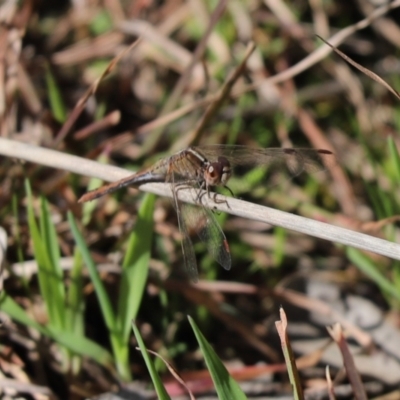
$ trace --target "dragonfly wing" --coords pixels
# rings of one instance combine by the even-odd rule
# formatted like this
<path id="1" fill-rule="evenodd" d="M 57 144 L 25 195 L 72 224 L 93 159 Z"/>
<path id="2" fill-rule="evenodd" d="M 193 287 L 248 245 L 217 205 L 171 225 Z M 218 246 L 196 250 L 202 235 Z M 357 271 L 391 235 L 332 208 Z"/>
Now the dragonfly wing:
<path id="1" fill-rule="evenodd" d="M 334 154 L 328 150 L 322 150 L 306 148 L 255 148 L 247 146 L 233 145 L 209 145 L 207 146 L 200 146 L 195 149 L 210 161 L 216 161 L 219 156 L 225 157 L 233 167 L 238 166 L 252 167 L 253 166 L 265 166 L 272 170 L 279 170 L 288 172 L 292 176 L 296 176 L 303 172 L 307 172 L 311 173 L 326 169 L 326 165 L 334 163 L 336 160 Z"/>
<path id="2" fill-rule="evenodd" d="M 175 177 L 173 173 L 170 177 L 171 188 L 173 196 L 172 201 L 177 214 L 178 225 L 181 236 L 181 244 L 185 267 L 190 279 L 194 282 L 198 282 L 198 272 L 196 258 L 192 242 L 189 234 L 188 227 L 185 220 L 184 215 L 185 203 L 182 203 L 178 198 L 178 192 L 180 189 L 179 185 L 175 187 Z"/>
<path id="3" fill-rule="evenodd" d="M 201 204 L 194 206 L 185 203 L 183 206 L 183 213 L 187 226 L 194 229 L 201 241 L 205 243 L 208 251 L 213 258 L 226 270 L 230 270 L 231 266 L 231 257 L 228 243 L 224 234 L 212 211 Z"/>

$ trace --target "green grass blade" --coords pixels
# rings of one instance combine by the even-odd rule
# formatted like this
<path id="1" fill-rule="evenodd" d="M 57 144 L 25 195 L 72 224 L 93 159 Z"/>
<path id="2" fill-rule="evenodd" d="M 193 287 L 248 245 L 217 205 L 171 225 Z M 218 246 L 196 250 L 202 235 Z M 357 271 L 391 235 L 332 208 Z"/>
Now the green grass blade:
<path id="1" fill-rule="evenodd" d="M 47 202 L 44 197 L 40 197 L 40 203 L 41 211 L 39 219 L 40 227 L 40 233 L 46 246 L 51 262 L 54 266 L 59 265 L 60 259 L 60 249 L 57 238 L 57 233 L 54 225 L 51 220 L 51 215 L 48 203 Z M 59 274 L 59 278 L 62 279 L 63 274 L 61 268 L 58 268 L 56 272 Z"/>
<path id="2" fill-rule="evenodd" d="M 15 302 L 12 298 L 3 292 L 1 293 L 0 300 L 0 309 L 8 315 L 14 320 L 24 325 L 35 329 L 43 335 L 47 335 L 48 333 L 47 329 L 30 318 L 23 308 L 21 308 L 19 304 Z"/>
<path id="3" fill-rule="evenodd" d="M 135 324 L 132 324 L 133 330 L 140 349 L 148 370 L 150 374 L 153 384 L 158 396 L 158 399 L 165 400 L 171 399 L 165 389 L 160 377 L 159 376 L 152 360 L 150 357 L 140 333 Z"/>
<path id="4" fill-rule="evenodd" d="M 83 279 L 82 274 L 83 264 L 81 255 L 78 249 L 75 247 L 73 264 L 70 273 L 70 284 L 67 292 L 66 319 L 67 331 L 76 334 L 74 335 L 84 337 L 85 328 L 84 315 L 85 305 L 83 293 Z M 71 369 L 73 374 L 78 374 L 81 369 L 82 363 L 82 358 L 74 354 L 71 358 Z"/>
<path id="5" fill-rule="evenodd" d="M 131 327 L 131 321 L 135 319 L 140 306 L 147 279 L 153 234 L 153 216 L 155 196 L 150 194 L 146 194 L 139 210 L 136 224 L 134 230 L 130 236 L 127 249 L 123 263 L 123 267 L 118 306 L 118 326 L 120 326 L 123 334 L 122 340 L 127 343 Z"/>
<path id="6" fill-rule="evenodd" d="M 71 332 L 61 331 L 53 329 L 49 329 L 51 337 L 55 340 L 61 345 L 68 349 L 72 352 L 80 355 L 91 358 L 100 364 L 111 370 L 115 369 L 114 366 L 114 361 L 112 355 L 106 350 L 98 344 L 93 341 L 82 336 L 78 336 Z"/>
<path id="7" fill-rule="evenodd" d="M 97 271 L 96 266 L 92 258 L 81 233 L 78 228 L 71 212 L 68 212 L 68 219 L 71 229 L 71 231 L 84 261 L 88 269 L 91 280 L 94 286 L 97 297 L 99 301 L 103 316 L 107 327 L 110 332 L 115 332 L 116 327 L 113 309 L 106 290 Z"/>
<path id="8" fill-rule="evenodd" d="M 383 192 L 381 188 L 375 184 L 367 182 L 364 182 L 364 186 L 369 196 L 371 202 L 373 206 L 373 209 L 379 219 L 383 219 L 392 216 L 394 213 L 394 205 L 391 198 L 387 194 Z"/>
<path id="9" fill-rule="evenodd" d="M 63 101 L 60 91 L 54 78 L 49 67 L 46 67 L 46 81 L 48 93 L 48 97 L 53 116 L 60 123 L 64 123 L 66 120 L 66 108 Z"/>
<path id="10" fill-rule="evenodd" d="M 48 204 L 46 200 L 41 196 L 41 213 L 39 217 L 40 228 L 40 232 L 41 236 L 46 248 L 54 273 L 61 282 L 63 281 L 63 272 L 60 266 L 60 249 L 58 244 L 57 233 L 55 229 L 54 225 L 51 220 L 51 216 Z M 62 297 L 65 298 L 64 285 L 61 285 Z"/>
<path id="11" fill-rule="evenodd" d="M 109 369 L 113 362 L 111 354 L 94 342 L 84 337 L 75 335 L 71 333 L 52 328 L 45 327 L 32 320 L 22 308 L 10 297 L 3 292 L 0 299 L 0 309 L 8 315 L 14 320 L 24 325 L 35 329 L 43 335 L 54 339 L 57 343 L 82 356 L 92 357 L 95 361 Z"/>
<path id="12" fill-rule="evenodd" d="M 192 318 L 188 317 L 191 325 L 201 349 L 216 389 L 219 399 L 225 400 L 238 399 L 246 399 L 246 396 L 238 384 L 229 374 L 227 370 L 211 346 L 204 337 Z"/>
<path id="13" fill-rule="evenodd" d="M 81 254 L 76 247 L 74 254 L 74 259 L 72 268 L 70 274 L 70 284 L 67 295 L 67 330 L 79 335 L 84 335 L 84 312 L 85 306 L 83 294 L 83 281 L 82 277 L 83 263 Z"/>
<path id="14" fill-rule="evenodd" d="M 360 251 L 354 248 L 348 247 L 346 251 L 348 258 L 365 274 L 376 284 L 379 286 L 382 291 L 392 296 L 398 300 L 400 300 L 400 293 L 399 289 L 394 286 L 390 280 L 389 280 L 381 274 L 378 268 L 371 260 L 371 259 L 364 254 Z"/>
<path id="15" fill-rule="evenodd" d="M 393 165 L 397 182 L 397 185 L 400 181 L 400 156 L 397 148 L 392 136 L 388 138 L 388 143 L 391 161 Z"/>
<path id="16" fill-rule="evenodd" d="M 46 250 L 50 263 L 52 274 L 59 283 L 56 291 L 60 295 L 54 299 L 58 302 L 54 305 L 59 311 L 60 318 L 62 318 L 62 327 L 61 331 L 64 332 L 68 327 L 66 315 L 66 300 L 65 285 L 63 277 L 63 272 L 60 266 L 60 252 L 57 235 L 54 225 L 51 220 L 50 210 L 47 202 L 44 197 L 41 197 L 40 202 L 41 206 L 41 210 L 39 218 L 40 230 L 40 234 Z M 65 348 L 60 347 L 62 357 L 60 357 L 61 366 L 62 370 L 67 371 L 71 369 L 71 353 Z M 51 284 L 50 280 L 46 271 L 42 279 L 47 281 Z M 60 326 L 54 324 L 52 328 L 60 330 Z M 53 302 L 53 299 L 47 299 L 47 302 Z M 39 270 L 39 274 L 43 274 L 43 271 Z"/>
<path id="17" fill-rule="evenodd" d="M 91 280 L 95 289 L 96 295 L 98 299 L 104 320 L 108 330 L 117 368 L 120 378 L 126 381 L 130 380 L 131 378 L 129 367 L 129 349 L 128 344 L 122 340 L 122 333 L 118 326 L 112 305 L 110 299 L 97 271 L 96 266 L 92 258 L 84 240 L 77 226 L 72 214 L 69 211 L 68 216 L 68 220 L 75 240 L 84 261 L 88 269 Z"/>
<path id="18" fill-rule="evenodd" d="M 44 301 L 46 305 L 49 317 L 49 322 L 54 328 L 65 329 L 65 293 L 61 270 L 58 265 L 52 263 L 52 257 L 50 254 L 49 243 L 46 243 L 45 238 L 42 238 L 37 225 L 34 214 L 32 193 L 28 181 L 25 181 L 26 192 L 28 197 L 28 223 L 34 250 L 35 258 L 38 264 L 38 277 L 41 293 Z M 48 216 L 44 218 L 50 218 Z"/>

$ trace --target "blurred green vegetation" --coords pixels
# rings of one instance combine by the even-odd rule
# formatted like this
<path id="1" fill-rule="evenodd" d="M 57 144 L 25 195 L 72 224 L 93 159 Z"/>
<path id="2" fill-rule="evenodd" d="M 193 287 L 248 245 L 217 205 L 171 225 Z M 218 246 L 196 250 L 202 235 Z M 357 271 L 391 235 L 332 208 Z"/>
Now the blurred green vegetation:
<path id="1" fill-rule="evenodd" d="M 2 201 L 1 224 L 9 234 L 6 267 L 9 272 L 2 295 L 1 309 L 22 327 L 31 328 L 58 345 L 52 357 L 40 361 L 49 369 L 55 360 L 67 384 L 83 385 L 86 356 L 98 362 L 111 386 L 114 378 L 124 381 L 147 377 L 146 364 L 159 398 L 169 398 L 157 374 L 167 374 L 167 364 L 159 358 L 152 364 L 144 348 L 152 348 L 179 371 L 203 369 L 205 360 L 220 398 L 240 398 L 243 394 L 220 361 L 240 360 L 243 366 L 277 362 L 263 353 L 257 340 L 269 346 L 272 334 L 266 321 L 275 320 L 280 300 L 274 296 L 274 288 L 291 280 L 307 266 L 309 279 L 327 270 L 332 273 L 329 282 L 343 282 L 343 275 L 353 279 L 345 289 L 372 293 L 370 299 L 398 313 L 400 286 L 399 262 L 311 238 L 226 215 L 215 215 L 227 236 L 232 256 L 232 271 L 223 271 L 212 259 L 202 243 L 194 242 L 202 285 L 192 285 L 185 275 L 175 211 L 169 201 L 127 189 L 80 207 L 76 202 L 81 194 L 101 185 L 100 181 L 63 174 L 56 170 L 5 160 L 0 169 Z M 330 171 L 267 183 L 263 167 L 232 177 L 229 184 L 236 197 L 362 231 L 365 223 L 400 215 L 399 102 L 383 88 L 333 54 L 274 87 L 263 80 L 282 72 L 304 59 L 315 48 L 316 12 L 304 1 L 290 4 L 295 31 L 265 5 L 248 1 L 231 2 L 214 29 L 205 50 L 181 93 L 176 108 L 184 107 L 217 92 L 241 60 L 248 40 L 253 39 L 257 48 L 233 93 L 201 135 L 201 144 L 225 143 L 264 147 L 322 147 L 315 143 L 327 143 L 334 150 L 345 181 Z M 168 155 L 177 142 L 186 141 L 207 108 L 203 104 L 162 126 L 162 134 L 150 151 L 141 151 L 154 130 L 141 128 L 158 117 L 188 65 L 206 29 L 215 2 L 167 2 L 163 5 L 116 2 L 115 8 L 101 2 L 85 3 L 80 11 L 77 4 L 42 3 L 31 10 L 21 3 L 14 16 L 26 16 L 21 53 L 15 55 L 10 47 L 4 56 L 5 70 L 21 65 L 31 86 L 31 95 L 24 87 L 7 94 L 2 128 L 12 138 L 51 148 L 61 128 L 96 77 L 141 32 L 143 41 L 127 55 L 99 86 L 58 148 L 63 151 L 136 170 Z M 399 53 L 394 41 L 369 28 L 354 33 L 341 49 L 366 68 L 379 71 L 383 78 L 399 90 L 398 72 L 389 62 Z M 330 35 L 364 18 L 355 2 L 321 2 Z M 399 241 L 398 223 L 394 218 L 371 232 L 390 241 Z M 36 261 L 35 271 L 27 275 L 15 273 L 19 262 Z M 297 111 L 308 111 L 318 129 L 302 126 Z M 107 122 L 107 114 L 118 109 L 122 116 L 117 123 Z M 131 320 L 144 362 L 136 355 L 131 328 Z M 15 84 L 11 75 L 4 74 L 4 86 Z M 133 35 L 121 28 L 121 21 L 131 24 Z M 96 380 L 91 384 L 94 392 L 101 391 Z M 34 312 L 36 305 L 42 309 L 42 317 Z M 280 346 L 270 344 L 279 355 Z M 87 128 L 89 133 L 77 135 Z"/>

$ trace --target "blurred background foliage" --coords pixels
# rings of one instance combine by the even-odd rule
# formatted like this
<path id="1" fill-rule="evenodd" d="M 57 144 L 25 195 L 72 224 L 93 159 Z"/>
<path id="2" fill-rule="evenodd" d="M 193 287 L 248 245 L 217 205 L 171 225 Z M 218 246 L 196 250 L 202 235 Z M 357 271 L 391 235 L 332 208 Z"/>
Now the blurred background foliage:
<path id="1" fill-rule="evenodd" d="M 400 102 L 384 88 L 334 54 L 321 58 L 315 50 L 324 44 L 315 36 L 340 38 L 337 44 L 350 58 L 384 78 L 394 89 L 399 89 L 400 10 L 398 2 L 301 0 L 285 2 L 279 0 L 179 1 L 1 1 L 0 136 L 45 147 L 137 171 L 190 144 L 235 144 L 264 147 L 311 147 L 333 150 L 337 161 L 323 172 L 270 182 L 266 181 L 264 171 L 254 170 L 231 178 L 230 187 L 239 198 L 398 242 L 400 205 L 398 144 L 400 123 Z M 116 380 L 148 380 L 148 373 L 129 329 L 132 317 L 147 347 L 165 358 L 187 381 L 200 382 L 193 391 L 199 393 L 210 388 L 201 374 L 204 363 L 187 315 L 191 315 L 222 361 L 236 368 L 236 380 L 249 382 L 262 374 L 262 393 L 287 393 L 286 377 L 271 369 L 248 369 L 257 365 L 279 365 L 283 359 L 274 325 L 279 305 L 283 304 L 297 334 L 308 339 L 293 347 L 297 355 L 309 356 L 323 347 L 321 340 L 329 338 L 324 326 L 341 320 L 359 346 L 363 348 L 361 315 L 373 307 L 397 335 L 399 304 L 399 262 L 241 218 L 216 213 L 231 246 L 232 271 L 223 271 L 207 253 L 204 244 L 195 242 L 201 281 L 194 286 L 185 275 L 175 212 L 168 199 L 144 195 L 135 189 L 125 189 L 80 207 L 76 201 L 85 191 L 100 186 L 101 181 L 2 157 L 0 168 L 0 221 L 6 235 L 7 250 L 3 260 L 3 335 L 0 357 L 4 362 L 3 376 L 46 388 L 59 397 L 84 397 L 112 389 Z M 244 58 L 250 40 L 256 45 L 233 89 L 201 131 L 197 129 L 209 105 Z M 316 389 L 328 362 L 338 372 L 342 363 L 339 355 L 325 358 L 322 353 L 301 373 L 302 385 Z M 380 383 L 379 393 L 389 392 L 396 384 L 386 369 L 359 371 L 371 381 Z M 114 60 L 139 37 L 140 41 L 119 60 L 88 97 L 84 96 Z M 168 392 L 173 397 L 183 390 L 177 383 L 169 382 Z M 168 376 L 165 362 L 155 359 L 155 370 Z M 382 342 L 369 332 L 371 343 L 382 347 Z M 365 365 L 379 365 L 371 353 Z M 389 341 L 381 352 L 392 354 Z M 400 367 L 393 358 L 393 374 Z M 301 293 L 301 302 L 292 292 Z M 347 299 L 357 299 L 356 307 Z M 63 383 L 53 385 L 56 377 Z M 247 395 L 253 395 L 251 383 Z"/>

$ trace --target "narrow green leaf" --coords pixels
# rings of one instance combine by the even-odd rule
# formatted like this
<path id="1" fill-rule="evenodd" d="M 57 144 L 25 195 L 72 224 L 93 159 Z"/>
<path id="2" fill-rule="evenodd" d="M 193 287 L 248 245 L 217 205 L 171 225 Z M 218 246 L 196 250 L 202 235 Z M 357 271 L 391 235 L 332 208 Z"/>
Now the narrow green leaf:
<path id="1" fill-rule="evenodd" d="M 41 213 L 39 218 L 40 222 L 40 232 L 44 242 L 49 255 L 49 257 L 60 279 L 62 279 L 63 273 L 61 269 L 62 268 L 58 268 L 60 263 L 60 250 L 58 242 L 57 233 L 54 225 L 51 219 L 51 213 L 47 202 L 44 197 L 41 197 Z"/>
<path id="2" fill-rule="evenodd" d="M 54 117 L 59 123 L 64 123 L 66 120 L 66 109 L 62 98 L 61 93 L 53 76 L 49 67 L 46 67 L 46 79 L 48 94 L 49 101 L 51 110 Z"/>
<path id="3" fill-rule="evenodd" d="M 82 255 L 82 257 L 88 269 L 91 280 L 94 286 L 97 297 L 99 301 L 103 316 L 107 327 L 110 332 L 115 332 L 116 327 L 113 309 L 106 290 L 97 271 L 96 266 L 92 258 L 81 233 L 78 228 L 71 212 L 68 212 L 68 219 L 74 239 Z"/>
<path id="4" fill-rule="evenodd" d="M 66 316 L 66 331 L 70 332 L 78 336 L 85 337 L 85 324 L 84 315 L 85 305 L 83 293 L 83 273 L 82 275 L 83 265 L 82 258 L 78 248 L 75 246 L 73 265 L 70 272 L 70 284 L 67 293 Z M 72 354 L 70 368 L 73 374 L 78 374 L 82 367 L 82 358 L 76 354 Z"/>
<path id="5" fill-rule="evenodd" d="M 139 331 L 134 323 L 132 323 L 132 327 L 142 355 L 145 361 L 147 368 L 149 372 L 155 389 L 157 393 L 158 398 L 162 400 L 166 400 L 170 399 L 170 398 L 164 387 L 161 379 L 158 374 L 153 362 L 148 353 L 146 347 L 142 338 Z"/>
<path id="6" fill-rule="evenodd" d="M 49 334 L 46 328 L 30 318 L 23 308 L 17 303 L 9 296 L 3 291 L 0 296 L 0 309 L 8 315 L 14 320 L 24 325 L 35 329 L 39 332 L 44 335 Z"/>
<path id="7" fill-rule="evenodd" d="M 112 356 L 103 348 L 94 342 L 84 337 L 53 328 L 48 328 L 43 326 L 32 320 L 22 308 L 10 297 L 3 292 L 0 298 L 0 309 L 8 315 L 14 320 L 24 325 L 35 329 L 43 335 L 53 339 L 59 344 L 80 355 L 83 356 L 91 357 L 100 364 L 108 368 L 113 364 Z"/>
<path id="8" fill-rule="evenodd" d="M 41 293 L 47 307 L 50 323 L 54 328 L 65 329 L 65 294 L 63 281 L 58 265 L 53 265 L 50 254 L 50 250 L 46 244 L 45 240 L 41 236 L 35 219 L 33 207 L 33 199 L 29 183 L 26 179 L 25 184 L 26 191 L 28 198 L 28 223 L 31 236 L 33 243 L 35 258 L 38 264 L 38 276 Z"/>
<path id="9" fill-rule="evenodd" d="M 123 340 L 123 334 L 118 326 L 114 313 L 110 299 L 97 271 L 95 264 L 92 259 L 90 253 L 82 236 L 71 213 L 68 213 L 68 218 L 74 238 L 89 272 L 90 277 L 95 289 L 96 294 L 99 301 L 105 323 L 109 332 L 111 345 L 114 353 L 116 366 L 121 379 L 127 381 L 131 380 L 131 376 L 129 366 L 129 346 L 127 342 Z"/>
<path id="10" fill-rule="evenodd" d="M 60 266 L 60 251 L 58 243 L 57 234 L 53 223 L 52 223 L 50 211 L 48 204 L 44 197 L 41 197 L 41 211 L 39 217 L 41 238 L 50 263 L 51 273 L 47 270 L 45 271 L 39 268 L 38 274 L 41 275 L 41 280 L 46 281 L 48 286 L 54 284 L 53 293 L 55 292 L 59 295 L 54 298 L 45 298 L 46 304 L 52 303 L 51 309 L 55 309 L 58 316 L 61 321 L 62 326 L 53 324 L 52 327 L 64 331 L 67 329 L 66 311 L 66 305 L 65 286 L 63 276 L 63 272 Z M 66 372 L 70 370 L 71 355 L 69 350 L 60 346 L 61 353 L 60 364 L 61 369 Z"/>
<path id="11" fill-rule="evenodd" d="M 396 175 L 397 183 L 399 183 L 400 181 L 400 156 L 397 148 L 395 143 L 393 139 L 394 138 L 390 136 L 388 139 L 388 144 L 390 153 L 391 161 L 394 167 L 394 170 Z"/>
<path id="12" fill-rule="evenodd" d="M 238 384 L 229 374 L 227 370 L 211 346 L 204 337 L 194 321 L 191 317 L 188 317 L 189 321 L 196 336 L 196 338 L 199 344 L 206 362 L 207 366 L 213 380 L 219 399 L 223 400 L 240 399 L 246 399 L 245 395 Z"/>
<path id="13" fill-rule="evenodd" d="M 60 331 L 55 329 L 50 329 L 50 336 L 55 340 L 61 345 L 67 348 L 71 351 L 82 356 L 89 357 L 91 358 L 108 369 L 114 370 L 114 361 L 112 356 L 109 352 L 99 345 L 93 341 L 82 336 L 75 335 L 74 333 L 64 331 Z"/>
<path id="14" fill-rule="evenodd" d="M 122 340 L 127 343 L 131 325 L 131 321 L 135 319 L 142 300 L 143 294 L 147 279 L 150 257 L 153 233 L 153 216 L 155 196 L 151 194 L 146 194 L 139 210 L 135 227 L 129 239 L 127 249 L 123 263 L 123 267 L 118 306 L 118 326 L 120 326 L 123 336 Z"/>
<path id="15" fill-rule="evenodd" d="M 75 248 L 73 265 L 70 274 L 70 284 L 67 295 L 67 330 L 80 335 L 84 335 L 84 312 L 85 306 L 83 294 L 83 279 L 82 277 L 83 263 L 81 254 L 77 248 Z"/>
<path id="16" fill-rule="evenodd" d="M 60 258 L 61 258 L 56 229 L 51 219 L 51 215 L 48 204 L 45 198 L 41 197 L 41 213 L 39 218 L 41 229 L 41 235 L 50 263 L 52 270 L 52 275 L 55 277 L 58 284 L 57 291 L 60 295 L 56 298 L 61 302 L 57 306 L 64 319 L 65 300 L 66 298 L 65 291 L 65 286 L 63 278 L 63 271 L 60 266 Z M 65 327 L 64 322 L 62 327 Z M 44 279 L 48 278 L 46 275 Z M 54 299 L 50 300 L 54 302 Z"/>
<path id="17" fill-rule="evenodd" d="M 389 201 L 385 195 L 377 185 L 369 182 L 364 181 L 364 186 L 373 205 L 373 209 L 378 217 L 378 219 L 382 219 L 392 215 L 388 209 L 390 208 L 387 203 Z"/>
<path id="18" fill-rule="evenodd" d="M 350 260 L 364 273 L 375 283 L 379 286 L 381 290 L 400 300 L 400 291 L 392 284 L 393 283 L 381 274 L 378 268 L 371 260 L 371 259 L 364 254 L 360 251 L 354 248 L 348 247 L 346 250 L 347 255 Z"/>

